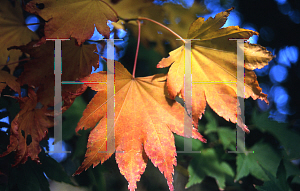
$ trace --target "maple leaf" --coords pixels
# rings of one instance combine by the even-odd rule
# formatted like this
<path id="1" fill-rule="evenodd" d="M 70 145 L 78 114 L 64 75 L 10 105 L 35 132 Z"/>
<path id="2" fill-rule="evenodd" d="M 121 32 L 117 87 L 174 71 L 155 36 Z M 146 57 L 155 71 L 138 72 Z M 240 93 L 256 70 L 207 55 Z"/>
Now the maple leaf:
<path id="1" fill-rule="evenodd" d="M 19 102 L 21 111 L 17 115 L 14 119 L 11 124 L 10 135 L 10 143 L 8 146 L 6 151 L 0 155 L 2 157 L 12 152 L 12 151 L 16 151 L 14 167 L 20 163 L 25 163 L 29 156 L 33 161 L 39 162 L 38 154 L 42 151 L 40 147 L 39 142 L 46 137 L 49 128 L 53 126 L 53 119 L 50 118 L 51 112 L 45 107 L 41 109 L 37 108 L 37 96 L 33 89 L 29 87 L 28 92 L 28 97 L 21 98 L 15 97 Z M 31 141 L 28 145 L 27 140 L 29 134 L 31 137 Z"/>
<path id="2" fill-rule="evenodd" d="M 199 18 L 192 23 L 188 32 L 187 39 L 201 39 L 196 41 L 192 41 L 191 59 L 192 73 L 192 88 L 192 112 L 194 124 L 198 124 L 198 120 L 204 112 L 207 102 L 214 111 L 220 116 L 227 120 L 238 124 L 245 132 L 249 131 L 242 121 L 240 116 L 241 111 L 237 104 L 236 83 L 225 83 L 228 82 L 237 82 L 237 45 L 236 41 L 230 41 L 227 39 L 236 39 L 240 38 L 247 39 L 254 35 L 258 35 L 257 32 L 233 26 L 221 28 L 225 23 L 232 8 L 220 13 L 213 18 L 209 18 L 205 22 L 203 18 Z M 262 93 L 262 89 L 259 87 L 257 79 L 253 69 L 264 67 L 273 58 L 271 53 L 263 47 L 259 45 L 245 43 L 245 98 L 251 97 L 254 99 L 261 99 L 268 103 L 266 94 Z M 172 99 L 179 94 L 184 98 L 184 86 L 185 48 L 182 46 L 169 53 L 170 56 L 161 60 L 157 66 L 159 68 L 171 66 L 168 74 L 167 83 L 168 91 Z"/>
<path id="3" fill-rule="evenodd" d="M 48 41 L 37 48 L 32 46 L 37 42 L 31 42 L 25 46 L 13 47 L 21 50 L 25 53 L 28 53 L 33 59 L 27 62 L 24 66 L 24 71 L 18 79 L 21 85 L 27 84 L 30 86 L 38 87 L 37 93 L 38 97 L 38 101 L 45 105 L 53 106 L 54 102 L 54 87 L 55 83 L 54 68 L 54 41 Z M 75 39 L 70 39 L 72 40 L 62 42 L 62 81 L 75 81 L 90 74 L 93 66 L 98 69 L 99 56 L 94 52 L 96 49 L 96 45 L 89 45 L 75 46 Z M 69 107 L 73 102 L 76 97 L 85 91 L 85 88 L 80 84 L 62 84 L 62 97 L 65 102 L 64 105 Z"/>
<path id="4" fill-rule="evenodd" d="M 120 16 L 123 18 L 136 18 L 140 14 L 142 10 L 147 8 L 148 7 L 155 6 L 152 2 L 154 1 L 152 0 L 142 0 L 138 1 L 130 0 L 120 0 L 116 1 L 106 0 L 102 0 L 111 6 L 118 14 Z M 125 7 L 127 8 L 124 8 Z"/>
<path id="5" fill-rule="evenodd" d="M 115 155 L 121 174 L 123 174 L 129 183 L 128 189 L 132 190 L 136 190 L 136 181 L 138 181 L 145 170 L 148 158 L 163 173 L 167 180 L 170 190 L 174 190 L 172 185 L 174 169 L 173 165 L 176 165 L 176 149 L 174 143 L 174 138 L 172 132 L 184 137 L 184 107 L 175 101 L 168 98 L 165 85 L 166 74 L 159 74 L 152 76 L 135 78 L 125 69 L 121 63 L 115 61 L 115 112 L 114 125 L 115 137 L 112 137 L 112 133 L 108 131 L 106 126 L 107 122 L 106 114 L 107 110 L 107 100 L 114 97 L 107 98 L 107 90 L 105 85 L 101 84 L 87 84 L 94 90 L 98 92 L 90 102 L 84 112 L 76 128 L 76 132 L 82 129 L 94 128 L 89 135 L 87 150 L 84 161 L 75 174 L 78 174 L 90 167 L 91 165 L 95 166 L 107 160 L 113 153 L 105 153 L 100 151 L 106 151 L 107 139 L 115 140 Z M 90 75 L 82 80 L 89 81 L 106 82 L 107 78 L 106 72 L 98 72 Z M 200 140 L 206 143 L 206 141 L 194 127 L 192 137 Z"/>
<path id="6" fill-rule="evenodd" d="M 189 175 L 189 180 L 186 186 L 186 188 L 188 188 L 195 184 L 200 183 L 203 181 L 206 176 L 208 176 L 216 179 L 216 183 L 217 183 L 220 190 L 224 190 L 225 188 L 225 184 L 226 176 L 234 177 L 234 173 L 230 166 L 227 162 L 221 161 L 218 160 L 218 156 L 216 151 L 212 148 L 207 148 L 209 149 L 202 150 L 200 154 L 195 154 L 193 158 L 190 162 L 188 167 Z"/>
<path id="7" fill-rule="evenodd" d="M 19 50 L 12 50 L 8 51 L 7 48 L 14 46 L 19 46 L 24 45 L 33 40 L 37 40 L 38 36 L 27 27 L 24 20 L 22 9 L 19 2 L 15 2 L 15 6 L 13 7 L 9 0 L 2 0 L 0 8 L 0 37 L 1 35 L 0 42 L 1 46 L 0 47 L 0 70 L 6 63 L 12 75 L 18 63 L 14 64 L 9 64 L 19 60 L 19 58 L 23 53 Z M 9 63 L 7 61 L 9 56 Z"/>
<path id="8" fill-rule="evenodd" d="M 178 4 L 166 3 L 161 6 L 152 7 L 146 8 L 140 16 L 144 16 L 153 19 L 158 22 L 162 23 L 169 28 L 174 31 L 180 36 L 184 36 L 187 32 L 191 23 L 197 18 L 197 14 L 205 14 L 205 7 L 200 4 L 195 2 L 191 8 L 187 9 Z M 176 37 L 168 31 L 162 28 L 158 25 L 151 22 L 145 21 L 141 29 L 141 41 L 146 47 L 150 47 L 150 43 L 151 44 L 155 43 L 155 50 L 161 53 L 161 54 L 165 54 L 165 44 L 167 41 L 172 49 L 180 46 L 180 41 L 176 40 Z M 129 26 L 133 33 L 137 36 L 136 31 L 138 30 L 134 30 L 133 25 Z"/>
<path id="9" fill-rule="evenodd" d="M 121 24 L 123 19 L 134 19 L 132 18 L 144 17 L 151 18 L 158 22 L 163 23 L 168 27 L 173 30 L 178 31 L 178 35 L 182 35 L 186 34 L 191 23 L 197 18 L 196 14 L 204 13 L 204 6 L 198 3 L 194 3 L 194 5 L 189 9 L 184 8 L 180 5 L 169 3 L 165 3 L 161 6 L 153 4 L 153 0 L 143 0 L 139 1 L 133 0 L 122 0 L 115 2 L 108 0 L 104 0 L 115 10 L 121 18 Z M 149 47 L 151 43 L 156 42 L 155 50 L 161 53 L 165 53 L 165 41 L 170 42 L 170 46 L 173 48 L 180 46 L 180 42 L 176 40 L 172 34 L 159 26 L 151 22 L 145 21 L 141 29 L 141 42 L 147 47 Z M 135 36 L 137 36 L 136 23 L 125 23 L 125 26 L 129 28 Z"/>
<path id="10" fill-rule="evenodd" d="M 20 84 L 15 80 L 18 79 L 7 72 L 2 70 L 0 70 L 0 95 L 2 91 L 6 86 L 7 85 L 12 89 L 20 94 L 19 95 L 21 94 Z"/>
<path id="11" fill-rule="evenodd" d="M 110 34 L 110 30 L 107 25 L 107 21 L 110 20 L 114 22 L 118 20 L 116 12 L 110 8 L 108 4 L 102 1 L 86 0 L 62 0 L 58 1 L 48 0 L 34 0 L 29 2 L 26 6 L 26 11 L 37 14 L 43 18 L 44 20 L 48 21 L 45 26 L 45 38 L 54 38 L 67 39 L 73 36 L 77 41 L 80 46 L 84 41 L 88 39 L 93 35 L 95 26 L 98 32 L 108 38 Z M 43 4 L 45 8 L 40 9 L 36 6 L 39 4 Z M 45 39 L 42 40 L 43 43 Z"/>

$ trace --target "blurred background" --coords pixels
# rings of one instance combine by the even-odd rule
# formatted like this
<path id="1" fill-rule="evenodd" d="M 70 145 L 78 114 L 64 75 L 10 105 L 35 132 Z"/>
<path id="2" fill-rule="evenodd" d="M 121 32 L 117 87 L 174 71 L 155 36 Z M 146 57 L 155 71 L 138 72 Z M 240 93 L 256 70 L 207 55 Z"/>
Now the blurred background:
<path id="1" fill-rule="evenodd" d="M 288 140 L 283 140 L 277 137 L 292 135 L 281 133 L 288 129 L 292 133 L 298 134 L 300 130 L 300 66 L 299 61 L 300 35 L 300 0 L 201 0 L 178 0 L 162 1 L 156 0 L 152 3 L 162 7 L 167 3 L 179 4 L 185 9 L 189 9 L 196 4 L 202 7 L 194 17 L 202 17 L 206 19 L 235 6 L 224 26 L 237 26 L 259 32 L 259 36 L 249 38 L 250 43 L 259 44 L 265 47 L 276 56 L 266 67 L 255 71 L 262 91 L 268 95 L 269 105 L 262 101 L 249 99 L 245 100 L 245 113 L 246 125 L 249 125 L 251 132 L 246 138 L 246 148 L 253 148 L 259 144 L 268 143 L 273 148 L 287 150 L 287 145 L 296 144 L 288 148 L 293 150 L 299 142 L 287 143 L 290 137 L 283 137 Z M 66 175 L 63 179 L 71 176 L 82 162 L 86 148 L 86 143 L 89 131 L 80 132 L 81 136 L 76 136 L 74 130 L 87 104 L 96 92 L 89 90 L 82 95 L 78 97 L 72 106 L 63 116 L 63 127 L 68 127 L 63 129 L 63 145 L 65 150 L 72 151 L 72 154 L 50 154 L 51 159 L 43 152 L 44 160 L 49 162 L 53 159 L 62 165 Z M 103 164 L 90 169 L 78 176 L 71 178 L 72 185 L 63 182 L 71 182 L 68 180 L 60 182 L 48 179 L 51 190 L 127 190 L 127 182 L 120 173 L 113 157 Z M 227 122 L 208 108 L 204 117 L 199 123 L 199 128 L 209 140 L 206 146 L 198 142 L 194 143 L 193 148 L 203 150 L 209 153 L 213 150 L 212 155 L 221 160 L 227 160 L 232 169 L 236 169 L 236 155 L 222 155 L 218 154 L 231 148 L 235 144 L 231 142 L 231 146 L 224 147 L 226 137 L 218 131 L 215 127 L 231 127 L 230 135 L 235 133 L 235 125 Z M 136 76 L 144 76 L 162 72 L 166 73 L 169 69 L 157 69 L 156 64 L 172 50 L 173 44 L 167 38 L 158 50 L 157 42 L 149 40 L 146 36 L 140 48 Z M 115 42 L 115 60 L 119 60 L 130 72 L 132 71 L 136 45 L 136 25 L 127 25 L 123 28 L 108 22 L 112 32 L 110 38 L 118 38 L 124 40 Z M 262 185 L 263 181 L 253 173 L 236 182 L 231 178 L 226 177 L 226 187 L 220 186 L 218 174 L 200 179 L 201 184 L 192 185 L 188 190 L 218 190 L 222 188 L 226 190 L 256 190 L 254 185 Z M 169 190 L 162 174 L 149 162 L 147 169 L 138 185 L 138 191 L 149 190 Z M 178 165 L 175 169 L 174 182 L 176 190 L 183 190 L 189 178 L 187 173 L 191 171 L 194 155 L 188 155 L 178 154 Z M 99 55 L 106 57 L 106 46 L 105 41 L 98 43 L 93 41 L 100 40 L 104 37 L 95 30 L 94 34 L 86 44 L 96 43 L 99 51 Z M 7 126 L 13 119 L 5 115 L 9 108 L 0 108 L 2 126 L 0 130 L 8 135 L 9 130 Z M 43 22 L 40 17 L 28 13 L 24 13 L 26 24 L 38 23 Z M 41 144 L 45 150 L 51 150 L 53 139 L 50 131 L 48 141 L 43 141 Z M 28 25 L 29 29 L 39 34 L 43 26 L 39 25 Z M 178 149 L 182 149 L 183 139 L 176 136 L 176 145 Z M 299 156 L 288 159 L 299 169 Z M 293 183 L 289 182 L 291 189 L 296 190 L 300 182 L 295 179 Z M 106 69 L 104 62 L 100 57 L 100 67 L 95 72 Z M 186 21 L 179 16 L 175 18 L 177 26 Z M 271 133 L 273 125 L 281 129 L 277 134 Z M 156 30 L 157 35 L 163 35 L 164 31 Z M 258 127 L 262 123 L 271 128 Z M 278 164 L 268 168 L 277 170 Z M 170 20 L 164 20 L 163 23 L 168 26 Z M 52 169 L 48 169 L 48 174 L 44 172 L 45 178 L 49 174 Z M 204 161 L 209 160 L 205 157 L 198 159 Z M 15 72 L 21 74 L 21 68 Z M 22 91 L 26 96 L 26 87 Z M 217 147 L 221 143 L 221 151 Z M 235 172 L 236 179 L 239 172 Z M 266 124 L 266 120 L 272 121 Z M 233 137 L 226 140 L 236 139 Z M 252 125 L 255 130 L 251 130 Z M 8 136 L 4 139 L 8 140 Z"/>

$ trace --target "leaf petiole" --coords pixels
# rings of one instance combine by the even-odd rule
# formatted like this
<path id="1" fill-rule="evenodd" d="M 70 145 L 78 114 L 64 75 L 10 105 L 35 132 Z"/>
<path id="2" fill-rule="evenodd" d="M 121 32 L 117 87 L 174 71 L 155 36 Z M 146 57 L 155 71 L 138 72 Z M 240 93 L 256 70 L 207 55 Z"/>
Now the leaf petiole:
<path id="1" fill-rule="evenodd" d="M 31 59 L 29 58 L 24 58 L 26 59 L 22 59 L 15 62 L 4 64 L 0 65 L 1 66 L 11 65 L 19 63 L 24 61 L 28 61 Z"/>
<path id="2" fill-rule="evenodd" d="M 152 22 L 164 28 L 180 39 L 183 43 L 186 43 L 186 41 L 179 35 L 172 30 L 166 26 L 154 20 L 144 17 L 138 17 L 138 20 L 147 20 Z"/>
<path id="3" fill-rule="evenodd" d="M 32 23 L 30 24 L 25 24 L 25 26 L 35 25 L 39 25 L 43 23 Z"/>
<path id="4" fill-rule="evenodd" d="M 138 38 L 136 52 L 134 63 L 133 74 L 133 78 L 135 78 L 135 74 L 137 61 L 138 54 L 140 42 L 140 38 L 141 28 L 141 24 L 139 20 L 137 20 L 138 26 Z"/>
<path id="5" fill-rule="evenodd" d="M 137 20 L 146 20 L 154 23 L 164 28 L 170 32 L 175 36 L 179 38 L 183 43 L 186 43 L 186 41 L 179 35 L 171 29 L 168 27 L 164 25 L 163 24 L 149 18 L 143 17 L 139 17 L 136 19 L 126 19 L 119 17 L 121 19 L 125 21 L 126 22 Z"/>

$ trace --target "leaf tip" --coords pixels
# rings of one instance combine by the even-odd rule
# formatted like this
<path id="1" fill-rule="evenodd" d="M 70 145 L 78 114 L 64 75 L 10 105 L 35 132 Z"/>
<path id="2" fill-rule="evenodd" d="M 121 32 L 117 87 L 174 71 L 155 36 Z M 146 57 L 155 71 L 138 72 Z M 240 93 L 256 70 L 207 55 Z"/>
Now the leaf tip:
<path id="1" fill-rule="evenodd" d="M 84 169 L 80 167 L 80 168 L 75 171 L 72 175 L 73 177 L 82 173 Z"/>
<path id="2" fill-rule="evenodd" d="M 242 130 L 248 134 L 250 133 L 250 131 L 246 125 L 243 125 L 242 129 L 244 129 Z"/>
<path id="3" fill-rule="evenodd" d="M 229 8 L 231 9 L 226 10 L 226 12 L 230 12 L 234 9 L 236 8 L 234 7 Z"/>

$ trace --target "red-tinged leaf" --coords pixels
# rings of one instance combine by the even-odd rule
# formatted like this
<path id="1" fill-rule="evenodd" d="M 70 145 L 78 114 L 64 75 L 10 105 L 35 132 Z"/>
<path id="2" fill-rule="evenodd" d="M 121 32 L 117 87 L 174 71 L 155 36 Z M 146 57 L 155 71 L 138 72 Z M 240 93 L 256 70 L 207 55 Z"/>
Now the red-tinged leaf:
<path id="1" fill-rule="evenodd" d="M 28 97 L 21 98 L 17 98 L 20 104 L 21 111 L 17 115 L 12 122 L 10 132 L 10 143 L 8 146 L 6 151 L 0 155 L 2 157 L 14 151 L 16 151 L 14 166 L 15 166 L 21 163 L 25 163 L 29 156 L 33 161 L 39 162 L 38 154 L 42 151 L 40 147 L 39 142 L 46 137 L 49 128 L 53 126 L 53 117 L 52 119 L 47 116 L 49 112 L 45 107 L 41 109 L 36 109 L 37 103 L 37 96 L 33 90 L 29 87 L 28 93 Z M 32 141 L 28 145 L 27 140 L 29 134 Z"/>
<path id="2" fill-rule="evenodd" d="M 236 41 L 227 39 L 237 39 L 241 38 L 246 39 L 258 34 L 257 32 L 233 26 L 222 28 L 228 17 L 230 12 L 233 8 L 220 13 L 213 18 L 209 18 L 205 22 L 203 18 L 198 18 L 195 22 L 191 24 L 188 34 L 187 39 L 199 39 L 192 42 L 191 54 L 192 58 L 191 62 L 192 68 L 192 112 L 194 124 L 198 124 L 198 120 L 205 111 L 206 103 L 220 116 L 227 120 L 238 124 L 244 131 L 249 132 L 240 115 L 241 111 L 237 102 L 237 45 Z M 251 70 L 264 67 L 273 58 L 272 54 L 260 45 L 244 43 L 245 61 L 245 98 L 261 99 L 268 103 L 266 94 L 262 93 L 262 89 L 259 87 L 255 73 Z M 169 53 L 170 56 L 161 60 L 157 66 L 159 68 L 167 67 L 171 65 L 168 75 L 167 82 L 168 90 L 170 97 L 174 99 L 179 93 L 184 98 L 184 87 L 185 47 L 182 46 Z"/>
<path id="3" fill-rule="evenodd" d="M 167 180 L 170 190 L 173 190 L 173 181 L 174 165 L 176 165 L 176 151 L 172 132 L 184 137 L 184 115 L 185 109 L 178 103 L 167 96 L 165 84 L 166 74 L 158 74 L 153 76 L 134 78 L 119 62 L 115 62 L 115 98 L 111 97 L 107 99 L 107 88 L 101 84 L 90 84 L 91 88 L 98 91 L 85 110 L 77 126 L 76 131 L 83 129 L 94 128 L 91 132 L 88 141 L 87 150 L 84 161 L 75 174 L 79 174 L 91 166 L 95 166 L 107 160 L 113 153 L 105 153 L 107 146 L 107 140 L 115 140 L 115 155 L 121 174 L 123 174 L 129 183 L 128 189 L 132 190 L 136 190 L 136 182 L 140 180 L 141 175 L 145 170 L 148 158 L 163 173 Z M 107 122 L 107 100 L 115 99 L 114 132 L 115 138 L 106 126 Z M 100 72 L 91 75 L 83 79 L 85 81 L 91 81 L 106 82 L 107 76 L 105 72 Z M 206 141 L 194 127 L 192 137 L 200 140 L 206 143 Z"/>
<path id="4" fill-rule="evenodd" d="M 32 42 L 26 45 L 27 46 L 13 47 L 21 50 L 25 53 L 29 53 L 32 59 L 25 64 L 24 71 L 18 79 L 21 85 L 27 84 L 31 86 L 38 87 L 37 94 L 39 103 L 40 102 L 45 106 L 53 106 L 54 102 L 54 86 L 55 82 L 54 69 L 54 41 L 46 41 L 48 42 L 38 47 L 32 47 L 37 42 Z M 95 53 L 96 47 L 95 45 L 88 45 L 76 46 L 74 38 L 69 41 L 62 41 L 62 81 L 75 81 L 90 74 L 93 66 L 98 69 L 99 56 Z M 76 97 L 85 91 L 86 87 L 81 84 L 62 84 L 62 97 L 64 101 L 64 110 L 70 107 Z"/>
<path id="5" fill-rule="evenodd" d="M 44 20 L 48 21 L 45 26 L 45 38 L 59 39 L 68 39 L 72 37 L 76 39 L 80 46 L 84 41 L 88 39 L 93 35 L 95 27 L 96 27 L 100 34 L 104 35 L 105 37 L 109 38 L 110 30 L 107 25 L 107 21 L 110 20 L 114 22 L 118 21 L 117 15 L 110 7 L 108 4 L 100 0 L 96 1 L 92 0 L 62 0 L 58 1 L 48 0 L 31 0 L 26 6 L 26 11 L 37 14 L 43 18 Z M 43 4 L 44 8 L 40 10 L 37 6 L 37 4 Z"/>

